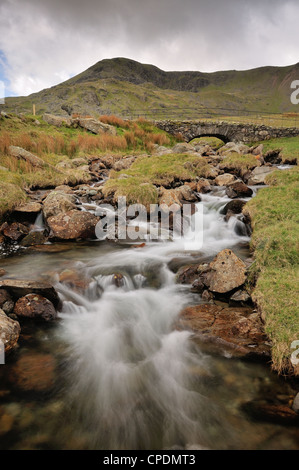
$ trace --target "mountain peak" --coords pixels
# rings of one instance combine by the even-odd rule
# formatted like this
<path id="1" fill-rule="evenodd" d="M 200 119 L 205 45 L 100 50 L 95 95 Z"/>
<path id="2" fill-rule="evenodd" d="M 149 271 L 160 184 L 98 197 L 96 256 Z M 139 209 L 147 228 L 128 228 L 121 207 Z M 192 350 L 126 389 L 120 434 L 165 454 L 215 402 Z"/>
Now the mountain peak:
<path id="1" fill-rule="evenodd" d="M 291 82 L 297 77 L 298 65 L 283 67 L 264 67 L 243 71 L 232 70 L 207 73 L 196 71 L 164 71 L 154 65 L 141 63 L 124 57 L 101 60 L 78 75 L 60 84 L 27 97 L 7 98 L 5 107 L 8 111 L 12 109 L 21 112 L 31 112 L 34 103 L 38 114 L 46 112 L 59 114 L 76 113 L 95 115 L 104 114 L 114 114 L 133 116 L 137 114 L 181 118 L 186 110 L 191 110 L 193 116 L 201 110 L 213 110 L 220 107 L 230 114 L 238 115 L 239 111 L 248 111 L 276 113 L 289 112 L 298 112 L 297 107 L 290 102 Z"/>

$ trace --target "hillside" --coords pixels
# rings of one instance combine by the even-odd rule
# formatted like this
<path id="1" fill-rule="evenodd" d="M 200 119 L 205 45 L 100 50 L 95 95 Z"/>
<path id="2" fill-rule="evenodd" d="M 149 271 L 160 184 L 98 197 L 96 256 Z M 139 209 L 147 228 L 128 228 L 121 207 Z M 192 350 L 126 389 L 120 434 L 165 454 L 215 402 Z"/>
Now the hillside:
<path id="1" fill-rule="evenodd" d="M 166 72 L 154 66 L 123 58 L 102 60 L 78 75 L 60 84 L 33 94 L 27 97 L 7 98 L 3 110 L 18 112 L 31 112 L 34 103 L 38 114 L 49 112 L 59 114 L 68 114 L 77 113 L 95 115 L 111 113 L 131 117 L 144 114 L 161 117 L 182 117 L 182 109 L 189 110 L 192 116 L 204 109 L 223 108 L 223 114 L 236 114 L 236 111 L 253 111 L 275 113 L 298 112 L 297 106 L 291 104 L 290 99 L 291 90 L 289 84 L 299 76 L 299 64 L 283 67 L 265 67 L 244 71 L 233 70 L 210 73 L 204 73 L 196 71 L 176 72 Z"/>

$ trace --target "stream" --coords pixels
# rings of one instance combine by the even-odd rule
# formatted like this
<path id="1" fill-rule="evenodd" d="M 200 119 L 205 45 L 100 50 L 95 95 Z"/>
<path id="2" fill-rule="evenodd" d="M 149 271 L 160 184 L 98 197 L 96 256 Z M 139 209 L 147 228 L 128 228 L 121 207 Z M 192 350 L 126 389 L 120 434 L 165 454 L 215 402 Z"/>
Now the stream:
<path id="1" fill-rule="evenodd" d="M 244 261 L 250 259 L 249 238 L 244 224 L 238 216 L 225 220 L 220 211 L 229 200 L 223 188 L 217 188 L 212 192 L 201 196 L 201 202 L 197 203 L 203 210 L 203 244 L 198 250 L 195 239 L 189 250 L 184 249 L 184 240 L 164 241 L 145 240 L 145 247 L 132 246 L 132 242 L 96 241 L 74 243 L 54 244 L 52 252 L 29 249 L 1 260 L 1 267 L 7 271 L 6 277 L 15 277 L 20 279 L 51 280 L 63 301 L 57 322 L 50 325 L 24 325 L 17 351 L 8 357 L 5 366 L 0 366 L 0 449 L 103 449 L 108 450 L 199 449 L 299 449 L 299 432 L 293 427 L 254 419 L 244 411 L 242 404 L 253 401 L 267 401 L 280 395 L 284 399 L 293 392 L 289 383 L 272 372 L 268 364 L 251 362 L 233 358 L 228 354 L 221 355 L 200 347 L 192 338 L 191 332 L 178 330 L 174 326 L 181 310 L 188 305 L 204 303 L 199 294 L 190 292 L 190 286 L 177 284 L 173 267 L 209 261 L 223 248 L 231 248 Z M 41 358 L 30 383 L 18 371 L 35 363 L 34 357 Z M 60 273 L 68 273 L 77 282 L 69 283 L 61 281 Z M 8 428 L 7 432 L 1 432 L 1 423 Z"/>

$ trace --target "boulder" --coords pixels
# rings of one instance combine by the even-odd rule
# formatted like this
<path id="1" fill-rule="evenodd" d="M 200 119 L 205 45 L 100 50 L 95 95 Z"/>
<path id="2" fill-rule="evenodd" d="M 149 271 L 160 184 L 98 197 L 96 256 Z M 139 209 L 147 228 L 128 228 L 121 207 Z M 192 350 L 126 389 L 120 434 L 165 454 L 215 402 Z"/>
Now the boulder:
<path id="1" fill-rule="evenodd" d="M 19 337 L 21 331 L 20 324 L 16 321 L 7 316 L 4 311 L 0 308 L 0 339 L 3 344 L 6 353 L 10 351 L 16 347 Z"/>
<path id="2" fill-rule="evenodd" d="M 36 202 L 28 202 L 30 203 L 23 204 L 18 207 L 17 206 L 14 210 L 14 212 L 18 213 L 27 214 L 36 214 L 36 215 L 41 211 L 42 207 L 42 206 L 40 203 Z"/>
<path id="3" fill-rule="evenodd" d="M 95 238 L 95 230 L 96 226 L 100 219 L 91 213 L 77 210 L 70 210 L 70 211 L 54 216 L 48 218 L 47 222 L 51 232 L 50 231 L 49 239 L 62 240 L 91 239 Z"/>
<path id="4" fill-rule="evenodd" d="M 159 146 L 158 144 L 154 144 L 153 150 L 152 153 L 153 154 L 157 156 L 166 155 L 164 154 L 169 154 L 173 153 L 171 148 L 168 148 L 164 146 Z"/>
<path id="5" fill-rule="evenodd" d="M 211 191 L 211 186 L 209 180 L 208 180 L 204 178 L 200 178 L 197 183 L 197 189 L 196 187 L 197 192 L 202 193 L 206 193 Z"/>
<path id="6" fill-rule="evenodd" d="M 251 197 L 253 193 L 252 189 L 245 185 L 246 184 L 240 181 L 238 181 L 228 185 L 226 188 L 226 193 L 228 197 L 233 199 L 234 198 Z"/>
<path id="7" fill-rule="evenodd" d="M 16 242 L 20 240 L 26 235 L 27 235 L 29 231 L 28 227 L 27 227 L 21 223 L 17 222 L 13 222 L 11 225 L 6 222 L 3 223 L 0 229 L 0 232 L 8 239 Z"/>
<path id="8" fill-rule="evenodd" d="M 45 297 L 52 302 L 56 309 L 60 302 L 59 297 L 56 291 L 52 285 L 46 282 L 30 281 L 20 280 L 6 279 L 1 281 L 0 282 L 0 290 L 5 289 L 11 296 L 15 300 L 25 296 L 28 294 L 35 293 Z"/>
<path id="9" fill-rule="evenodd" d="M 69 170 L 73 168 L 71 160 L 63 160 L 56 164 L 55 168 L 60 171 L 63 170 Z"/>
<path id="10" fill-rule="evenodd" d="M 9 153 L 11 156 L 20 160 L 23 160 L 28 163 L 32 166 L 38 169 L 40 169 L 51 165 L 47 165 L 42 159 L 20 147 L 14 146 L 9 146 Z"/>
<path id="11" fill-rule="evenodd" d="M 68 116 L 57 116 L 49 113 L 45 113 L 43 116 L 43 120 L 50 125 L 57 126 L 55 127 L 60 127 L 65 125 L 70 126 L 71 124 L 71 118 Z"/>
<path id="12" fill-rule="evenodd" d="M 251 147 L 249 150 L 249 153 L 254 154 L 252 155 L 258 156 L 263 155 L 263 148 L 264 148 L 263 144 L 259 144 L 259 145 Z"/>
<path id="13" fill-rule="evenodd" d="M 191 181 L 193 182 L 185 182 L 184 185 L 188 186 L 192 189 L 191 190 L 196 192 L 197 190 L 197 182 L 195 181 Z"/>
<path id="14" fill-rule="evenodd" d="M 219 170 L 215 167 L 211 165 L 209 165 L 205 170 L 205 177 L 211 179 L 212 179 L 216 178 L 219 174 Z"/>
<path id="15" fill-rule="evenodd" d="M 75 208 L 76 197 L 74 195 L 70 194 L 60 191 L 53 191 L 45 198 L 43 205 L 43 211 L 45 219 L 55 216 L 57 216 L 62 213 L 65 213 Z"/>
<path id="16" fill-rule="evenodd" d="M 274 170 L 272 167 L 266 166 L 262 166 L 260 167 L 256 167 L 251 173 L 248 179 L 248 184 L 251 185 L 265 184 L 265 179 L 267 175 L 271 174 Z"/>
<path id="17" fill-rule="evenodd" d="M 126 157 L 119 160 L 114 163 L 113 168 L 115 171 L 119 171 L 128 169 L 132 165 L 136 158 L 137 157 L 132 156 L 130 157 Z"/>
<path id="18" fill-rule="evenodd" d="M 54 190 L 55 192 L 59 191 L 64 193 L 73 194 L 73 191 L 71 187 L 67 185 L 61 185 L 57 186 Z"/>
<path id="19" fill-rule="evenodd" d="M 242 210 L 244 206 L 246 203 L 247 202 L 239 199 L 233 199 L 233 200 L 228 202 L 221 210 L 221 214 L 225 215 L 229 212 L 236 214 L 242 213 Z"/>
<path id="20" fill-rule="evenodd" d="M 213 345 L 222 352 L 228 351 L 233 355 L 240 357 L 269 360 L 270 356 L 270 348 L 267 337 L 264 332 L 262 323 L 257 313 L 254 313 L 251 308 L 240 307 L 236 308 L 223 307 L 218 305 L 208 304 L 202 304 L 188 307 L 183 310 L 180 315 L 177 327 L 180 329 L 188 329 L 194 332 L 194 338 L 199 340 L 203 343 L 207 343 Z"/>
<path id="21" fill-rule="evenodd" d="M 104 170 L 107 170 L 106 165 L 99 159 L 95 159 L 97 160 L 92 160 L 89 165 L 89 171 L 94 174 L 96 175 Z"/>
<path id="22" fill-rule="evenodd" d="M 194 265 L 184 266 L 179 269 L 176 275 L 176 280 L 178 283 L 185 284 L 192 284 L 198 277 L 199 273 L 198 269 L 198 265 Z"/>
<path id="23" fill-rule="evenodd" d="M 215 184 L 218 186 L 225 186 L 229 184 L 234 182 L 235 180 L 235 179 L 234 175 L 227 173 L 223 173 L 225 174 L 220 175 L 215 178 Z"/>
<path id="24" fill-rule="evenodd" d="M 223 155 L 231 153 L 231 152 L 235 152 L 241 155 L 246 154 L 249 152 L 249 149 L 247 145 L 241 143 L 229 142 L 228 142 L 217 151 L 217 152 L 219 155 Z"/>
<path id="25" fill-rule="evenodd" d="M 160 187 L 159 190 L 159 203 L 160 207 L 163 204 L 169 207 L 172 206 L 178 210 L 182 207 L 182 205 L 179 199 L 178 194 L 175 189 L 165 189 L 164 187 Z"/>
<path id="26" fill-rule="evenodd" d="M 230 298 L 230 304 L 238 303 L 242 305 L 247 303 L 251 301 L 251 298 L 248 292 L 245 290 L 239 289 L 241 290 L 236 291 Z"/>
<path id="27" fill-rule="evenodd" d="M 194 146 L 191 144 L 184 142 L 180 143 L 177 143 L 172 149 L 172 153 L 182 153 L 191 152 L 195 152 Z"/>
<path id="28" fill-rule="evenodd" d="M 100 134 L 105 133 L 116 136 L 117 134 L 116 128 L 112 125 L 106 124 L 93 118 L 79 118 L 81 117 L 73 119 L 71 124 L 76 126 L 77 125 L 82 128 L 87 130 L 94 134 Z"/>
<path id="29" fill-rule="evenodd" d="M 206 144 L 205 145 L 197 146 L 199 145 L 194 146 L 195 150 L 203 156 L 210 156 L 215 154 L 215 152 L 210 145 Z"/>
<path id="30" fill-rule="evenodd" d="M 71 160 L 72 166 L 74 168 L 78 168 L 87 165 L 88 163 L 87 159 L 83 157 L 79 157 Z"/>
<path id="31" fill-rule="evenodd" d="M 59 282 L 63 283 L 69 286 L 72 290 L 76 290 L 78 292 L 84 292 L 88 287 L 91 281 L 92 280 L 83 275 L 79 272 L 75 270 L 71 269 L 65 269 L 60 273 L 59 278 Z"/>
<path id="32" fill-rule="evenodd" d="M 14 312 L 18 317 L 23 318 L 27 318 L 36 320 L 49 321 L 54 320 L 57 316 L 56 310 L 53 305 L 51 301 L 44 297 L 38 294 L 32 293 L 18 299 L 14 307 Z"/>
<path id="33" fill-rule="evenodd" d="M 218 253 L 209 265 L 209 269 L 204 273 L 204 283 L 210 291 L 221 294 L 228 293 L 237 288 L 243 285 L 246 279 L 246 266 L 244 262 L 234 254 L 233 250 L 225 249 Z"/>
<path id="34" fill-rule="evenodd" d="M 182 201 L 193 202 L 198 201 L 198 198 L 192 189 L 187 185 L 183 185 L 175 189 L 175 191 L 179 200 Z"/>
<path id="35" fill-rule="evenodd" d="M 45 243 L 47 239 L 43 233 L 42 231 L 33 231 L 24 237 L 20 243 L 20 246 L 27 247 L 37 245 L 41 245 Z"/>

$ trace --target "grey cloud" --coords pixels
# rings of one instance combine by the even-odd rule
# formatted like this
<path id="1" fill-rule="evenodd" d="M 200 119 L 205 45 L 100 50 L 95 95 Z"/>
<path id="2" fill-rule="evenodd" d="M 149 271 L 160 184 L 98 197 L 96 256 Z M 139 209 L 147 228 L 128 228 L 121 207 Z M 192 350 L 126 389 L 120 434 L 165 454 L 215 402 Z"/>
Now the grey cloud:
<path id="1" fill-rule="evenodd" d="M 51 0 L 3 0 L 0 4 L 0 48 L 6 56 L 8 63 L 6 73 L 11 82 L 11 89 L 19 94 L 32 92 L 52 85 L 85 69 L 101 59 L 122 56 L 153 64 L 165 70 L 192 70 L 211 71 L 227 69 L 245 69 L 266 65 L 285 65 L 298 62 L 297 47 L 299 36 L 297 25 L 299 6 L 297 0 L 183 0 L 84 0 Z"/>

